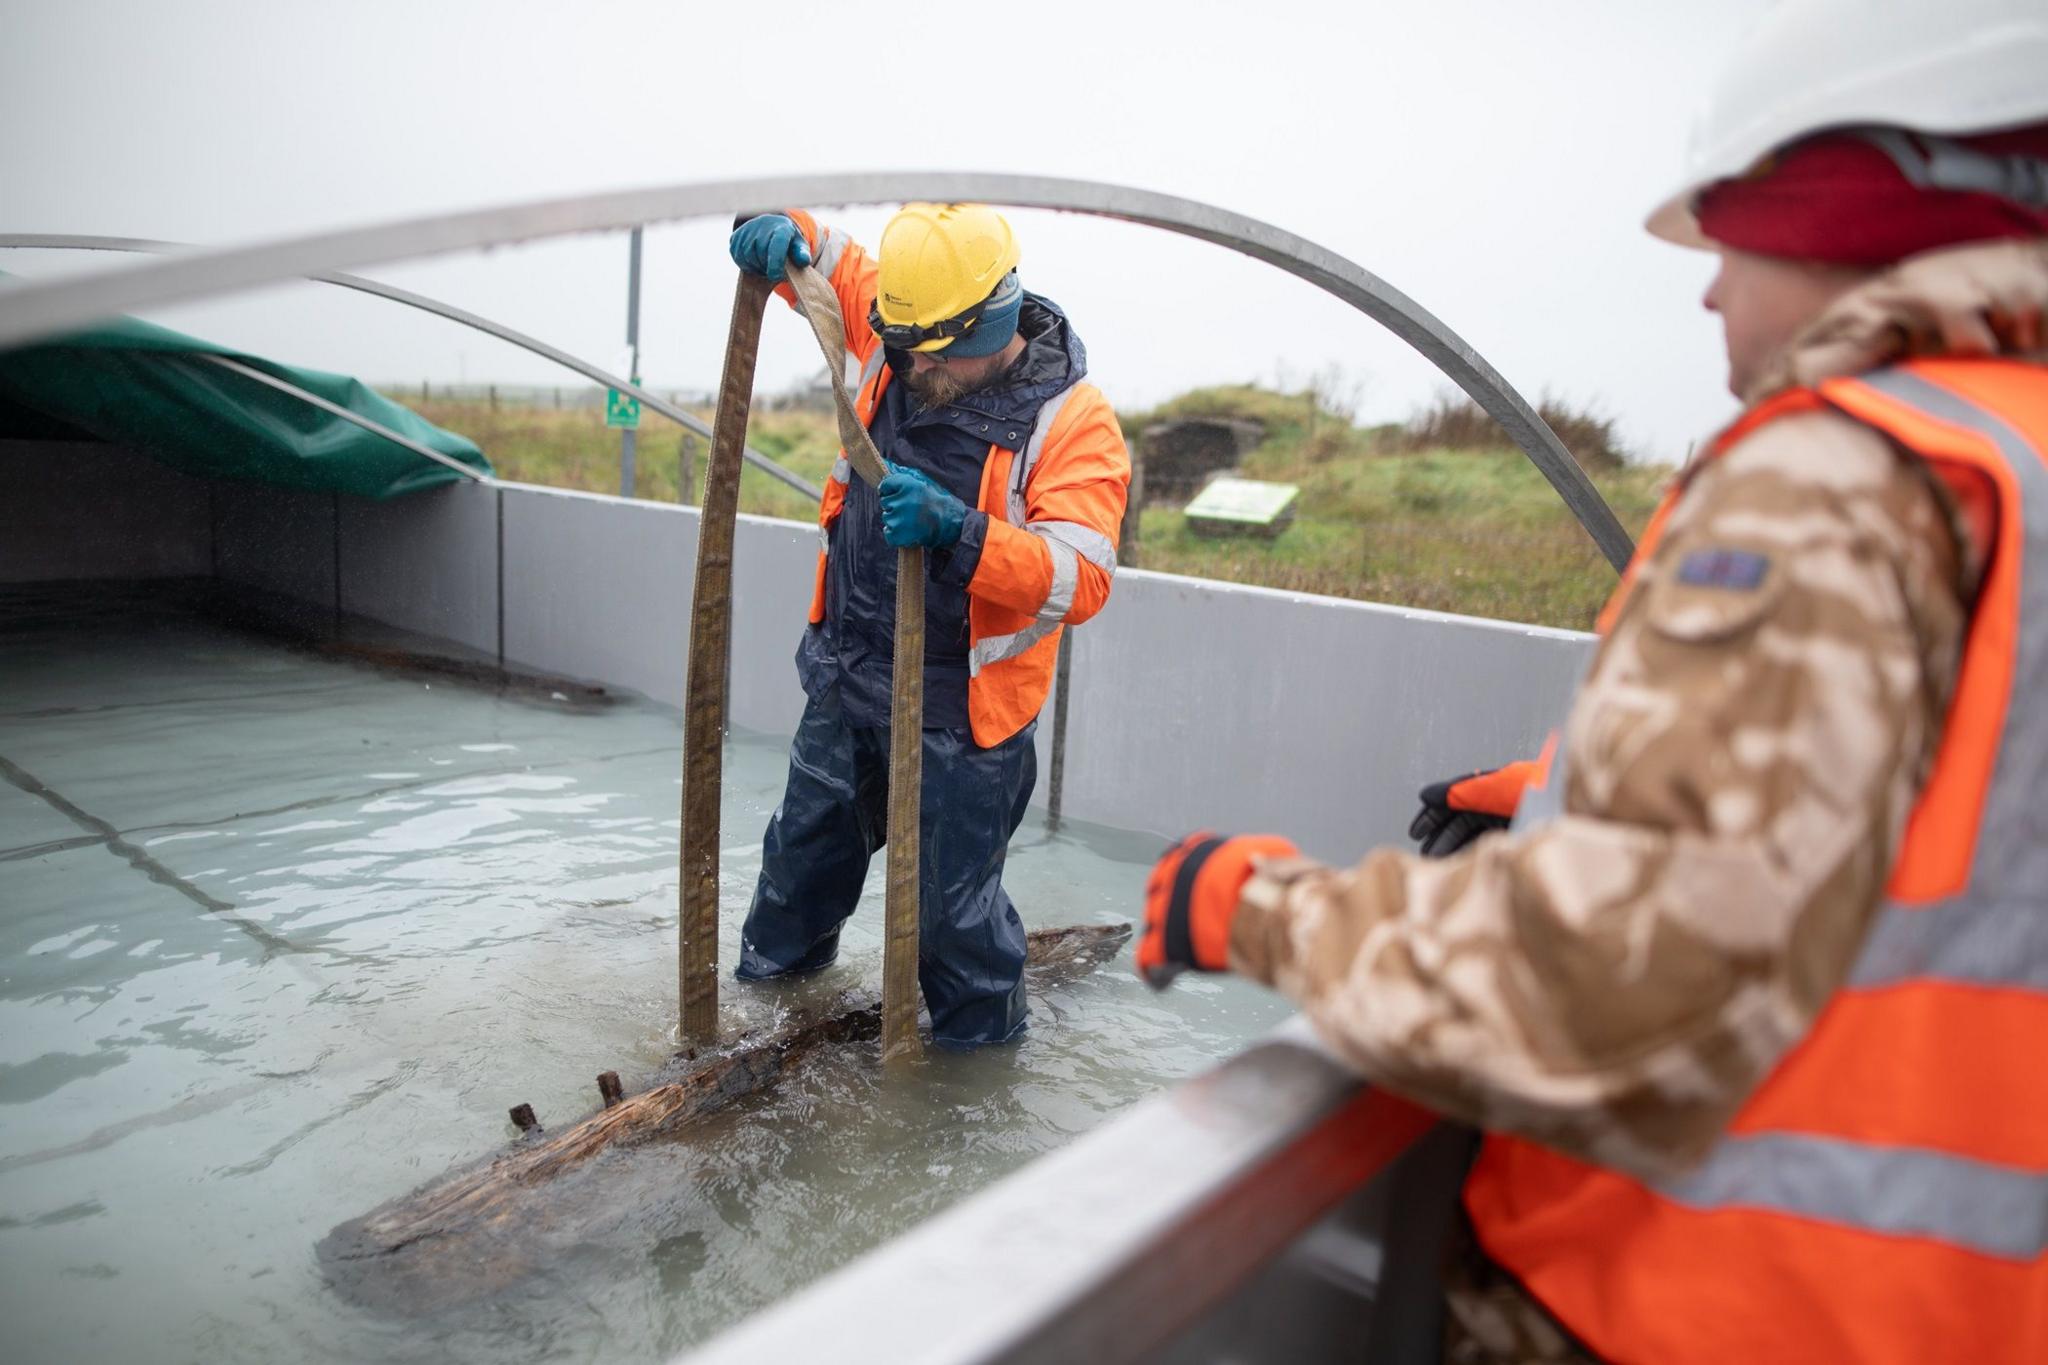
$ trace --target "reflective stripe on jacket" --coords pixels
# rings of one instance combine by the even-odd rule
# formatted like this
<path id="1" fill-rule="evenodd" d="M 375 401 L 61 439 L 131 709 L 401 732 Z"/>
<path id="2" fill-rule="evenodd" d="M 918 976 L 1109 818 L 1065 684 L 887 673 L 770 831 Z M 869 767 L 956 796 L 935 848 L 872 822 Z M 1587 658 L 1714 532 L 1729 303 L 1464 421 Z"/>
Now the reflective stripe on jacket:
<path id="1" fill-rule="evenodd" d="M 1921 360 L 1784 394 L 1756 408 L 1716 443 L 1715 455 L 1773 419 L 1826 406 L 1882 432 L 1951 483 L 1984 480 L 1996 490 L 1997 528 L 1933 772 L 1918 796 L 1885 892 L 1846 984 L 1741 1110 L 1701 1168 L 1648 1184 L 1520 1139 L 1490 1136 L 1465 1190 L 1480 1243 L 1584 1344 L 1613 1360 L 1723 1360 L 1735 1342 L 1767 1342 L 1770 1360 L 2048 1360 L 2048 1093 L 2040 1078 L 2039 1047 L 2048 1034 L 2048 689 L 2048 369 L 2004 360 Z M 1566 781 L 1561 766 L 1523 796 L 1518 828 L 1553 819 Z M 1655 548 L 1669 501 L 1638 547 L 1638 563 Z"/>
<path id="2" fill-rule="evenodd" d="M 992 443 L 977 504 L 990 521 L 969 590 L 969 714 L 975 742 L 986 748 L 1002 743 L 1037 716 L 1050 690 L 1061 628 L 1085 621 L 1102 609 L 1110 594 L 1130 472 L 1129 454 L 1113 412 L 1099 389 L 1084 380 L 1055 395 L 1042 406 L 1028 439 L 1017 453 Z M 856 412 L 869 425 L 893 376 L 880 341 L 866 324 L 876 287 L 876 264 L 856 242 L 800 210 L 786 210 L 809 241 L 817 267 L 835 287 L 847 328 L 846 374 L 856 383 Z M 825 486 L 820 508 L 821 546 L 810 621 L 825 620 L 826 531 L 840 514 L 852 470 L 842 451 Z"/>

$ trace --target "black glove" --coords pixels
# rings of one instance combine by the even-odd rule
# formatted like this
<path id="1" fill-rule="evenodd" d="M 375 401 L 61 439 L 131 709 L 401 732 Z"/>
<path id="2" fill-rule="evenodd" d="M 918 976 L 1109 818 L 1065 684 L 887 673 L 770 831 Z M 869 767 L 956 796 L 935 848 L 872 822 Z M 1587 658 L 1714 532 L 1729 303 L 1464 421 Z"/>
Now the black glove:
<path id="1" fill-rule="evenodd" d="M 1477 772 L 1427 785 L 1419 794 L 1422 807 L 1409 826 L 1409 837 L 1418 841 L 1422 857 L 1448 857 L 1485 833 L 1509 827 L 1511 814 L 1496 813 L 1503 800 L 1501 779 L 1522 765 L 1510 765 L 1508 769 Z M 1514 784 L 1514 795 L 1519 796 L 1519 782 Z M 1494 806 L 1493 810 L 1474 808 L 1481 805 Z"/>

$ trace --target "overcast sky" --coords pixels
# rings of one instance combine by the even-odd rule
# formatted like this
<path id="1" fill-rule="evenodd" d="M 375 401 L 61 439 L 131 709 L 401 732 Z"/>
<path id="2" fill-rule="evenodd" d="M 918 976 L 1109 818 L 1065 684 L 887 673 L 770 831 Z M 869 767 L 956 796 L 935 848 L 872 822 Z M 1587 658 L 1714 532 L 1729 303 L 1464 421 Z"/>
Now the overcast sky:
<path id="1" fill-rule="evenodd" d="M 1273 222 L 1359 262 L 1437 313 L 1532 399 L 1549 392 L 1604 408 L 1642 454 L 1670 460 L 1728 415 L 1716 321 L 1697 304 L 1712 261 L 1648 238 L 1640 219 L 1679 176 L 1686 128 L 1715 71 L 1765 1 L 1412 0 L 1408 3 L 963 4 L 405 3 L 0 0 L 0 231 L 80 232 L 224 243 L 591 190 L 762 174 L 903 168 L 1000 170 L 1106 180 L 1188 196 Z M 1093 377 L 1120 407 L 1145 405 L 1201 383 L 1293 381 L 1335 365 L 1362 389 L 1362 419 L 1402 419 L 1446 382 L 1377 326 L 1302 282 L 1218 248 L 1101 220 L 1017 212 L 1025 283 L 1064 305 L 1089 347 Z M 292 363 L 349 371 L 371 381 L 576 382 L 542 361 L 441 320 L 339 290 L 297 284 L 236 300 L 162 310 L 153 319 Z M 626 241 L 622 234 L 363 271 L 506 322 L 602 363 L 616 361 L 623 341 Z M 648 232 L 642 372 L 656 386 L 713 386 L 732 286 L 722 224 L 698 222 Z M 778 318 L 764 348 L 761 385 L 778 388 L 816 366 L 799 323 Z M 0 268 L 23 275 L 115 266 L 115 257 L 3 251 Z M 887 211 L 833 215 L 872 243 Z"/>

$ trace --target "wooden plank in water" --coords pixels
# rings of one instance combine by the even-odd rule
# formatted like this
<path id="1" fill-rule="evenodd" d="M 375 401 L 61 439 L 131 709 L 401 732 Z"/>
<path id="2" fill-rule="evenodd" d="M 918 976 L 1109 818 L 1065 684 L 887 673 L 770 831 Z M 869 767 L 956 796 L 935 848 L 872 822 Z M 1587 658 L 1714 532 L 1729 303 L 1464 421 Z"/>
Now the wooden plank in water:
<path id="1" fill-rule="evenodd" d="M 881 1009 L 874 997 L 849 995 L 822 1013 L 800 1016 L 713 1053 L 680 1052 L 646 1087 L 556 1131 L 541 1132 L 539 1125 L 508 1151 L 454 1171 L 333 1230 L 317 1247 L 323 1271 L 334 1288 L 368 1307 L 409 1315 L 496 1293 L 540 1267 L 536 1238 L 543 1228 L 557 1245 L 583 1223 L 601 1220 L 609 1203 L 580 1186 L 564 1195 L 551 1189 L 555 1181 L 583 1169 L 597 1180 L 608 1167 L 589 1166 L 595 1157 L 657 1141 L 686 1137 L 692 1124 L 769 1085 L 828 1046 L 875 1042 L 881 1037 Z M 1068 981 L 1115 955 L 1130 938 L 1129 925 L 1088 925 L 1030 932 L 1028 971 L 1035 987 Z"/>

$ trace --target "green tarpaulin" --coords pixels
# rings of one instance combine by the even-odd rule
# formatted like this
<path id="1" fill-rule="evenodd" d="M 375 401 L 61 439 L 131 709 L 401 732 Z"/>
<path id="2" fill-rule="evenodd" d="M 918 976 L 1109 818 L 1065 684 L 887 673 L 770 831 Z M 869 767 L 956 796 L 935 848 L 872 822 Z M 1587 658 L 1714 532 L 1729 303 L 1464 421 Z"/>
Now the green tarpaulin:
<path id="1" fill-rule="evenodd" d="M 386 498 L 461 479 L 460 473 L 304 401 L 201 358 L 221 355 L 291 384 L 487 474 L 492 468 L 474 442 L 431 423 L 347 376 L 281 365 L 130 318 L 48 343 L 0 353 L 0 435 L 48 435 L 52 423 L 151 454 L 164 463 L 200 477 L 251 480 L 295 488 Z"/>

